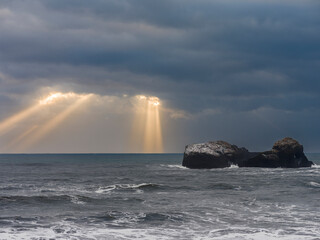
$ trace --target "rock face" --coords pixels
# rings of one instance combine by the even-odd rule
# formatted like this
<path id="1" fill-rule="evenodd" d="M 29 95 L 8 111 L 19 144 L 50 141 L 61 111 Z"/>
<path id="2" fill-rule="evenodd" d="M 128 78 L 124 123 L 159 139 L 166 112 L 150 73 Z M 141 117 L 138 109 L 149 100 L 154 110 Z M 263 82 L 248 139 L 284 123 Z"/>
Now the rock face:
<path id="1" fill-rule="evenodd" d="M 182 165 L 189 168 L 219 168 L 230 167 L 232 163 L 242 167 L 255 167 L 276 168 L 278 167 L 289 168 L 310 167 L 314 163 L 307 159 L 303 151 L 303 146 L 293 139 L 288 137 L 276 142 L 273 147 L 272 150 L 260 153 L 254 153 L 250 152 L 245 148 L 239 148 L 236 146 L 223 141 L 210 142 L 197 144 L 187 145 L 185 151 Z"/>
<path id="2" fill-rule="evenodd" d="M 222 141 L 218 141 L 214 142 L 210 142 L 197 144 L 187 145 L 185 151 L 182 165 L 189 168 L 220 168 L 229 167 L 233 164 L 236 164 L 238 160 L 242 160 L 248 157 L 249 153 L 247 149 L 243 148 L 239 148 L 235 145 L 232 145 L 226 142 Z"/>
<path id="3" fill-rule="evenodd" d="M 297 141 L 291 138 L 287 137 L 283 139 L 276 142 L 273 147 L 271 151 L 262 152 L 262 153 L 239 164 L 239 167 L 261 167 L 278 168 L 276 167 L 288 168 L 311 167 L 313 164 L 313 162 L 309 161 L 305 155 L 303 151 L 303 146 Z"/>

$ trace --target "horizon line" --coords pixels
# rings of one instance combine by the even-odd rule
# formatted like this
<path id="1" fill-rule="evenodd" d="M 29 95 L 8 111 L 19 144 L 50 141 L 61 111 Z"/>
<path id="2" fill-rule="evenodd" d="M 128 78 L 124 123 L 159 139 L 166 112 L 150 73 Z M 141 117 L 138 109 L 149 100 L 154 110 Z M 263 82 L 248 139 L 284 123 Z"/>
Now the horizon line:
<path id="1" fill-rule="evenodd" d="M 66 154 L 75 154 L 81 155 L 82 154 L 92 155 L 97 154 L 95 155 L 104 154 L 123 155 L 128 154 L 126 155 L 132 154 L 141 155 L 145 154 L 146 155 L 152 155 L 171 154 L 184 154 L 184 152 L 175 152 L 157 153 L 140 153 L 136 152 L 130 153 L 131 152 L 121 153 L 116 153 L 98 152 L 93 152 L 75 153 L 77 152 L 71 153 L 65 153 L 61 152 L 53 153 L 47 152 L 49 153 L 42 152 L 44 153 L 0 153 L 0 155 L 42 155 L 52 155 L 57 154 L 55 155 L 61 154 L 59 155 Z M 320 152 L 304 152 L 307 154 L 320 154 Z M 261 154 L 263 152 L 262 150 Z M 259 152 L 258 150 L 257 153 Z"/>
<path id="2" fill-rule="evenodd" d="M 6 155 L 4 154 L 8 155 L 12 154 L 13 155 L 20 155 L 18 154 L 22 155 L 23 154 L 23 155 L 34 154 L 32 155 L 40 154 L 38 155 L 43 154 L 120 154 L 118 155 L 123 154 L 152 154 L 156 155 L 165 154 L 183 154 L 183 152 L 174 152 L 170 153 L 172 152 L 164 153 L 128 153 L 130 152 L 124 153 L 107 153 L 99 152 L 93 153 L 95 152 L 89 153 L 91 152 L 79 153 L 65 153 L 61 152 L 61 153 L 0 153 L 0 155 Z"/>

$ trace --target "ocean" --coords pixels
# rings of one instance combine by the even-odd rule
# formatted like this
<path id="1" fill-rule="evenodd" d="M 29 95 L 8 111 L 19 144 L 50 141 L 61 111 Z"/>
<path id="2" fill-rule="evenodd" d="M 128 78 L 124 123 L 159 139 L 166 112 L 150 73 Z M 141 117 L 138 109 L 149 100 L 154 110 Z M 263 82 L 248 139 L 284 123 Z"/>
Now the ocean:
<path id="1" fill-rule="evenodd" d="M 292 240 L 309 239 L 320 239 L 320 154 L 307 154 L 308 158 L 318 164 L 310 168 L 284 169 L 240 168 L 234 166 L 222 169 L 201 170 L 187 169 L 181 166 L 183 155 L 178 154 L 0 154 L 0 239 L 87 239 L 217 239 L 221 240 L 234 239 L 288 239 Z"/>

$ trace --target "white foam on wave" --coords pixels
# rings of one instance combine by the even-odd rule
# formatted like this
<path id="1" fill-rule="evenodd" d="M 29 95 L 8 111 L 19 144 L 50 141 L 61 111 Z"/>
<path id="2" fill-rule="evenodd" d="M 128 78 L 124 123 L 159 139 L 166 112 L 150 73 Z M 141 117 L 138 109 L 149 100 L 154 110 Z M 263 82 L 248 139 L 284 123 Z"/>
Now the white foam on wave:
<path id="1" fill-rule="evenodd" d="M 84 205 L 85 203 L 85 202 L 80 200 L 77 196 L 70 196 L 71 200 L 72 203 L 80 205 Z"/>
<path id="2" fill-rule="evenodd" d="M 309 182 L 309 185 L 315 187 L 319 187 L 320 189 L 320 183 L 314 182 Z"/>
<path id="3" fill-rule="evenodd" d="M 168 164 L 170 165 L 161 165 L 164 166 L 171 168 L 185 169 L 189 169 L 183 166 L 178 164 L 174 165 L 170 164 L 172 165 Z"/>
<path id="4" fill-rule="evenodd" d="M 104 193 L 108 193 L 114 190 L 119 189 L 131 189 L 135 190 L 140 193 L 143 192 L 143 191 L 138 188 L 143 187 L 155 185 L 156 184 L 148 183 L 143 183 L 139 184 L 118 184 L 110 185 L 102 187 L 100 187 L 94 192 L 99 194 Z"/>
<path id="5" fill-rule="evenodd" d="M 320 168 L 320 165 L 314 164 L 310 167 L 315 168 Z"/>
<path id="6" fill-rule="evenodd" d="M 116 185 L 108 185 L 110 186 L 103 187 L 99 187 L 98 190 L 95 191 L 95 193 L 100 193 L 98 194 L 110 192 L 111 191 L 115 189 L 116 189 Z"/>
<path id="7" fill-rule="evenodd" d="M 307 233 L 302 235 L 301 232 L 293 233 L 289 233 L 284 230 L 279 229 L 277 230 L 272 231 L 265 229 L 261 229 L 240 228 L 236 229 L 231 229 L 234 230 L 227 233 L 226 234 L 226 229 L 223 229 L 211 231 L 209 235 L 205 237 L 200 237 L 200 236 L 193 239 L 201 239 L 205 240 L 209 239 L 222 240 L 280 240 L 278 239 L 285 240 L 295 240 L 299 239 L 308 240 L 314 240 L 316 236 L 311 236 L 311 235 Z"/>
<path id="8" fill-rule="evenodd" d="M 235 164 L 231 164 L 232 165 L 228 168 L 234 169 L 232 168 L 239 168 L 239 166 Z"/>
<path id="9" fill-rule="evenodd" d="M 290 240 L 302 239 L 305 240 L 318 239 L 316 237 L 319 232 L 311 231 L 308 229 L 302 229 L 293 233 L 280 229 L 261 229 L 246 227 L 229 227 L 211 230 L 197 229 L 193 229 L 187 226 L 183 228 L 170 228 L 156 227 L 143 229 L 139 228 L 109 228 L 104 226 L 98 227 L 88 226 L 84 227 L 72 223 L 62 222 L 49 228 L 43 227 L 21 231 L 7 228 L 7 229 L 0 231 L 0 239 L 10 239 L 14 240 L 27 239 L 41 240 L 54 239 L 90 239 L 94 240 L 103 239 L 107 239 L 111 240 L 116 239 L 134 239 L 149 240 L 158 239 L 165 240 L 184 239 L 207 240 L 211 239 L 220 240 Z"/>
<path id="10" fill-rule="evenodd" d="M 284 219 L 288 219 L 289 216 L 279 218 L 279 224 L 275 224 L 273 227 L 267 226 L 266 228 L 254 227 L 249 222 L 246 226 L 233 224 L 228 221 L 221 221 L 217 218 L 217 212 L 206 213 L 205 216 L 194 213 L 189 213 L 186 217 L 193 220 L 182 225 L 174 225 L 171 223 L 157 226 L 153 225 L 148 225 L 144 228 L 139 222 L 146 217 L 146 213 L 142 212 L 138 213 L 128 212 L 124 212 L 119 216 L 117 216 L 114 220 L 96 224 L 93 222 L 87 222 L 81 223 L 77 221 L 64 220 L 51 222 L 49 227 L 48 223 L 42 224 L 37 221 L 28 224 L 33 226 L 22 229 L 16 229 L 17 223 L 14 227 L 0 228 L 0 239 L 31 239 L 38 240 L 61 239 L 89 239 L 93 240 L 97 239 L 109 239 L 107 240 L 120 239 L 124 240 L 135 239 L 150 240 L 155 239 L 170 240 L 189 239 L 210 240 L 208 239 L 223 240 L 294 240 L 299 239 L 306 240 L 317 239 L 316 237 L 320 235 L 320 230 L 317 223 L 312 220 L 310 222 L 295 220 L 292 219 L 293 223 L 292 227 L 286 226 L 280 227 Z M 263 219 L 257 219 L 253 222 L 274 222 L 278 218 L 262 215 Z M 218 214 L 220 216 L 234 214 L 234 211 L 227 212 L 228 208 L 224 207 L 220 209 L 223 211 L 223 215 Z M 293 205 L 286 212 L 291 215 L 292 209 L 297 206 Z M 283 210 L 280 215 L 283 216 Z M 293 227 L 298 225 L 300 227 Z"/>
<path id="11" fill-rule="evenodd" d="M 31 239 L 37 240 L 44 239 L 44 240 L 49 239 L 54 239 L 56 238 L 56 234 L 50 229 L 43 228 L 39 229 L 40 228 L 36 229 L 31 230 L 31 229 L 23 231 L 19 231 L 12 229 L 6 228 L 8 229 L 1 229 L 0 234 L 0 239 L 3 240 L 8 239 L 12 240 Z"/>

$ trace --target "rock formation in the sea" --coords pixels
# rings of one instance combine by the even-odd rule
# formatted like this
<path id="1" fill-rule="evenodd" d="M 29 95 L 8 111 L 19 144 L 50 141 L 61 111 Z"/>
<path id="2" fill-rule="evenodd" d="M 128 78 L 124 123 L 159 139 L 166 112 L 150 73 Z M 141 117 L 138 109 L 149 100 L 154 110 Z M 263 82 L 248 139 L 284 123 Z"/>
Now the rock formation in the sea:
<path id="1" fill-rule="evenodd" d="M 310 167 L 313 163 L 307 159 L 303 151 L 303 146 L 293 139 L 288 137 L 276 142 L 273 147 L 272 150 L 260 153 L 249 152 L 246 148 L 239 148 L 236 146 L 223 141 L 210 142 L 197 144 L 187 145 L 185 151 L 182 165 L 189 168 L 219 168 L 230 167 L 233 163 L 241 167 L 258 167 L 275 168 L 279 167 L 286 168 Z"/>
<path id="2" fill-rule="evenodd" d="M 189 168 L 220 168 L 229 167 L 233 164 L 237 164 L 239 160 L 240 161 L 244 160 L 248 158 L 250 154 L 246 148 L 239 148 L 235 145 L 232 145 L 226 142 L 222 141 L 217 141 L 215 142 L 211 142 L 196 144 L 187 145 L 185 151 L 182 165 Z"/>
<path id="3" fill-rule="evenodd" d="M 311 167 L 314 162 L 309 161 L 305 155 L 303 151 L 303 146 L 299 142 L 291 138 L 287 137 L 283 139 L 276 142 L 273 146 L 272 150 L 260 153 L 256 156 L 245 161 L 239 163 L 239 167 L 258 167 L 279 168 L 277 167 L 288 168 Z"/>

